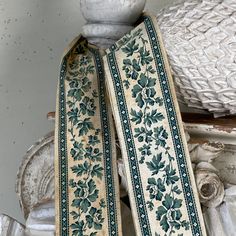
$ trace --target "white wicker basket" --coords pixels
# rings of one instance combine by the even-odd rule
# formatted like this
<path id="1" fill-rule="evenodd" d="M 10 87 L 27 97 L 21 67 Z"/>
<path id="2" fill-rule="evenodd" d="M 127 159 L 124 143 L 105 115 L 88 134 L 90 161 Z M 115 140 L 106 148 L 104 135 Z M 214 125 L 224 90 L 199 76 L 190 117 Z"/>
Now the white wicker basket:
<path id="1" fill-rule="evenodd" d="M 158 18 L 164 41 L 172 69 L 180 102 L 186 103 L 189 107 L 193 107 L 207 110 L 211 112 L 216 116 L 220 116 L 230 114 L 236 114 L 236 0 L 187 0 L 165 9 L 158 14 Z"/>

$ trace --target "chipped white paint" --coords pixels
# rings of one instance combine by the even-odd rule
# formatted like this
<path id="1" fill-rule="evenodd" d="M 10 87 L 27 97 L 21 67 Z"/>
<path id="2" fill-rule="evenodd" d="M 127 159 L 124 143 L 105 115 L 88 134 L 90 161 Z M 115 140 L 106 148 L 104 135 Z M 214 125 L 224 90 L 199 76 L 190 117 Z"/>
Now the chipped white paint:
<path id="1" fill-rule="evenodd" d="M 201 150 L 200 155 L 197 162 L 201 161 L 206 160 L 211 163 L 214 167 L 218 169 L 219 173 L 219 177 L 222 179 L 225 184 L 236 184 L 236 128 L 225 128 L 221 126 L 206 125 L 196 124 L 185 124 L 185 128 L 190 135 L 191 139 L 191 145 L 189 148 L 191 152 L 192 147 L 197 146 L 192 150 L 195 154 L 196 147 Z M 215 156 L 215 150 L 209 158 L 209 149 L 208 149 L 205 156 L 201 156 L 205 154 L 202 149 L 205 145 L 207 146 L 210 144 L 218 143 L 222 147 L 219 155 Z M 196 156 L 194 156 L 192 160 L 196 160 Z"/>
<path id="2" fill-rule="evenodd" d="M 0 235 L 3 236 L 24 236 L 24 227 L 23 225 L 19 223 L 15 220 L 8 216 L 3 214 L 0 214 Z"/>
<path id="3" fill-rule="evenodd" d="M 26 228 L 25 232 L 27 236 L 37 236 L 35 235 L 42 236 L 53 236 L 55 232 L 55 205 L 53 200 L 46 202 L 38 205 L 33 208 L 30 213 L 27 219 L 26 224 Z"/>
<path id="4" fill-rule="evenodd" d="M 35 208 L 36 206 L 41 205 L 46 202 L 54 200 L 54 133 L 52 132 L 41 139 L 30 148 L 27 153 L 23 160 L 18 172 L 17 179 L 16 187 L 16 191 L 19 197 L 19 201 L 24 214 L 25 219 L 27 218 L 31 210 Z"/>
<path id="5" fill-rule="evenodd" d="M 219 171 L 221 179 L 225 182 L 229 183 L 230 184 L 236 185 L 236 146 L 231 145 L 227 145 L 225 150 L 221 157 L 215 159 L 212 163 Z"/>
<path id="6" fill-rule="evenodd" d="M 221 156 L 225 148 L 223 143 L 217 142 L 207 142 L 200 145 L 197 143 L 193 144 L 189 143 L 188 146 L 188 148 L 191 154 L 191 161 L 196 164 L 196 163 L 203 162 L 211 162 L 215 159 Z"/>
<path id="7" fill-rule="evenodd" d="M 230 187 L 225 190 L 225 194 L 223 202 L 220 206 L 216 208 L 212 208 L 204 209 L 203 213 L 206 224 L 206 226 L 207 232 L 209 236 L 231 236 L 235 235 L 236 229 L 236 223 L 235 225 L 236 219 L 236 186 L 232 186 L 234 187 Z"/>
<path id="8" fill-rule="evenodd" d="M 190 124 L 186 123 L 185 126 L 185 130 L 189 133 L 191 138 L 189 141 L 191 143 L 190 148 L 190 154 L 192 146 L 200 150 L 200 152 L 194 151 L 194 158 L 192 158 L 196 163 L 201 162 L 201 163 L 195 166 L 195 176 L 200 198 L 202 204 L 209 207 L 202 208 L 207 232 L 209 236 L 230 236 L 235 234 L 236 226 L 236 150 L 236 128 L 223 127 L 215 125 Z M 213 144 L 213 151 L 212 156 L 209 152 L 209 147 L 206 151 L 206 156 L 204 156 L 204 152 L 202 148 L 207 145 Z"/>

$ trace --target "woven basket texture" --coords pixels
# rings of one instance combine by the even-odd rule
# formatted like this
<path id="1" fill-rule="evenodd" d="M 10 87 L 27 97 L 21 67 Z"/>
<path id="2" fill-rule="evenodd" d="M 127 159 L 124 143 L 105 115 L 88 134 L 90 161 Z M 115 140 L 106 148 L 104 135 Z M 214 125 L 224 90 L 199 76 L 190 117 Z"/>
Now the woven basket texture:
<path id="1" fill-rule="evenodd" d="M 207 110 L 217 116 L 221 116 L 231 114 L 236 114 L 236 0 L 186 0 L 162 10 L 157 16 L 174 77 L 179 101 L 186 104 L 191 107 Z"/>

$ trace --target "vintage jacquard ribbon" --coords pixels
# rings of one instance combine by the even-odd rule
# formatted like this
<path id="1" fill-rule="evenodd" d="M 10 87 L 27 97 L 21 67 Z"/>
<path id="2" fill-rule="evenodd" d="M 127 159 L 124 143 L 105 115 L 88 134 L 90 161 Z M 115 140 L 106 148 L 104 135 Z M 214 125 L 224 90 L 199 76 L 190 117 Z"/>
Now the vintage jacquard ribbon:
<path id="1" fill-rule="evenodd" d="M 85 39 L 81 38 L 75 42 L 72 48 L 63 59 L 58 92 L 56 138 L 56 169 L 57 235 L 99 236 L 104 235 L 122 235 L 116 165 L 115 143 L 111 114 L 108 107 L 111 107 L 126 169 L 131 207 L 137 235 L 148 236 L 170 235 L 183 236 L 191 235 L 198 236 L 206 235 L 196 188 L 189 158 L 180 115 L 169 66 L 155 18 L 146 15 L 141 24 L 110 48 L 102 59 L 103 52 L 88 44 Z M 105 80 L 109 95 L 107 100 L 105 94 Z"/>
<path id="2" fill-rule="evenodd" d="M 88 45 L 86 40 L 80 37 L 76 42 L 72 48 L 63 59 L 58 91 L 58 100 L 56 130 L 55 142 L 56 146 L 56 173 L 57 231 L 57 235 L 69 236 L 70 235 L 86 235 L 90 236 L 105 235 L 121 235 L 120 211 L 119 198 L 119 186 L 116 167 L 116 157 L 115 140 L 111 113 L 106 101 L 103 65 L 101 53 L 98 49 Z"/>

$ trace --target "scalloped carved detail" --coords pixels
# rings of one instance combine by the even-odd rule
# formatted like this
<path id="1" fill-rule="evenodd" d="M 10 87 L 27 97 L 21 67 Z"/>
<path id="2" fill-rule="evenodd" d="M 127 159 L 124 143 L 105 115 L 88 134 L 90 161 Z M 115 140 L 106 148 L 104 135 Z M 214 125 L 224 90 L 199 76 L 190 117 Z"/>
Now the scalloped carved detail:
<path id="1" fill-rule="evenodd" d="M 34 144 L 27 152 L 18 171 L 16 187 L 16 191 L 20 200 L 20 204 L 24 214 L 24 217 L 27 218 L 31 210 L 36 205 L 42 202 L 54 199 L 54 133 L 52 132 L 47 135 Z"/>

